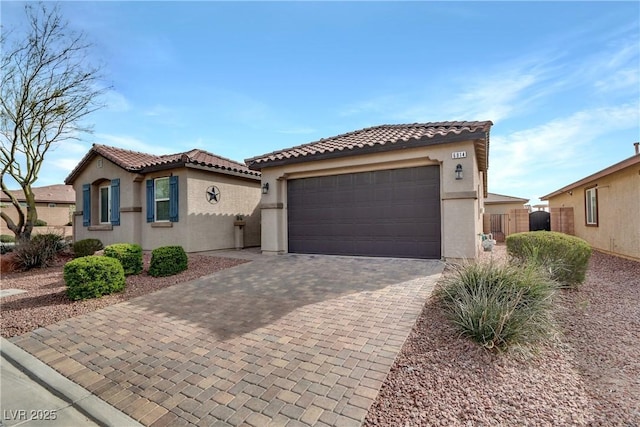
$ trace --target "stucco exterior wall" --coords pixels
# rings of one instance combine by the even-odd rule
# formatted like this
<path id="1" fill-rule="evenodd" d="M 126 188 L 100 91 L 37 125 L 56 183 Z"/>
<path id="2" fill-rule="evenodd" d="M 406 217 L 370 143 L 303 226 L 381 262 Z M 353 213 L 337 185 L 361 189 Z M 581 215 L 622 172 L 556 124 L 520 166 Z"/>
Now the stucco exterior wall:
<path id="1" fill-rule="evenodd" d="M 72 215 L 74 210 L 74 204 L 64 203 L 56 203 L 56 207 L 48 207 L 49 203 L 36 203 L 36 207 L 38 214 L 38 219 L 45 221 L 50 226 L 66 226 L 72 219 Z M 2 202 L 0 210 L 8 215 L 14 222 L 18 222 L 18 214 L 14 206 L 9 202 Z M 13 235 L 13 232 L 8 229 L 4 220 L 0 220 L 0 234 L 6 234 Z"/>
<path id="2" fill-rule="evenodd" d="M 186 219 L 189 230 L 189 245 L 190 251 L 199 251 L 234 248 L 235 242 L 234 232 L 235 228 L 234 223 L 237 215 L 242 215 L 246 223 L 244 227 L 244 247 L 260 246 L 260 222 L 259 205 L 261 196 L 260 181 L 237 178 L 221 174 L 213 174 L 194 169 L 188 169 L 187 177 L 188 181 L 187 188 L 188 194 L 187 198 L 188 210 Z M 206 197 L 206 189 L 213 184 L 220 190 L 220 201 L 214 204 L 209 203 Z"/>
<path id="3" fill-rule="evenodd" d="M 270 187 L 269 193 L 262 196 L 261 202 L 262 214 L 262 252 L 268 254 L 288 252 L 287 219 L 287 180 L 308 177 L 430 165 L 440 165 L 441 198 L 442 258 L 477 258 L 479 245 L 477 235 L 482 232 L 482 174 L 478 171 L 473 141 L 460 142 L 357 156 L 352 156 L 265 168 L 261 171 L 263 184 L 268 183 Z M 457 164 L 462 164 L 464 177 L 461 181 L 455 179 L 455 169 Z M 468 157 L 461 159 L 452 159 L 452 152 L 466 151 Z"/>
<path id="4" fill-rule="evenodd" d="M 606 252 L 634 259 L 640 260 L 640 223 L 637 218 L 640 211 L 640 168 L 636 165 L 611 174 L 575 188 L 570 191 L 549 198 L 549 208 L 573 207 L 575 235 L 587 241 L 593 248 Z M 585 216 L 585 190 L 597 185 L 598 226 L 587 226 Z"/>
<path id="5" fill-rule="evenodd" d="M 74 222 L 74 239 L 98 238 L 106 245 L 123 242 L 140 244 L 144 250 L 152 250 L 160 246 L 173 245 L 181 245 L 188 252 L 193 252 L 232 248 L 235 247 L 233 222 L 238 214 L 242 214 L 247 222 L 245 229 L 245 246 L 258 246 L 260 242 L 260 221 L 259 217 L 260 181 L 233 177 L 228 175 L 209 172 L 205 170 L 184 167 L 150 173 L 144 176 L 128 172 L 108 160 L 98 156 L 92 160 L 78 176 L 74 183 L 77 209 Z M 168 176 L 178 176 L 179 217 L 177 222 L 146 222 L 146 180 Z M 120 226 L 98 224 L 99 207 L 97 187 L 101 184 L 115 178 L 120 178 Z M 82 223 L 82 184 L 93 184 L 91 201 L 92 209 L 92 226 L 86 228 Z M 218 205 L 210 205 L 205 199 L 205 189 L 211 185 L 217 185 L 223 195 Z M 103 166 L 98 168 L 100 158 Z"/>
<path id="6" fill-rule="evenodd" d="M 96 238 L 101 240 L 105 246 L 114 243 L 140 243 L 140 230 L 136 225 L 142 217 L 140 210 L 140 192 L 138 191 L 139 183 L 133 181 L 136 176 L 124 170 L 110 161 L 100 156 L 96 156 L 80 173 L 73 184 L 76 196 L 76 212 L 73 225 L 75 241 L 90 238 Z M 103 225 L 99 224 L 99 198 L 98 187 L 116 178 L 120 178 L 120 200 L 121 214 L 119 226 Z M 91 227 L 83 226 L 82 216 L 83 200 L 83 184 L 92 184 L 91 197 Z"/>
<path id="7" fill-rule="evenodd" d="M 484 204 L 485 214 L 508 214 L 510 210 L 515 209 L 523 209 L 524 205 L 525 204 L 517 202 L 515 203 L 500 203 Z"/>

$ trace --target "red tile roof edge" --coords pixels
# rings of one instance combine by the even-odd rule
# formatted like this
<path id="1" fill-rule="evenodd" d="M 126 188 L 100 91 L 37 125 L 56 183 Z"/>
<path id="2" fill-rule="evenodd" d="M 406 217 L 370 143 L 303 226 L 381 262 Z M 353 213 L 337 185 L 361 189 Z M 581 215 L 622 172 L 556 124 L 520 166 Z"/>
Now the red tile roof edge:
<path id="1" fill-rule="evenodd" d="M 194 149 L 184 152 L 162 155 L 156 155 L 99 144 L 93 144 L 89 151 L 67 177 L 65 183 L 73 182 L 78 174 L 93 157 L 100 155 L 127 171 L 134 173 L 145 173 L 172 166 L 179 167 L 192 164 L 214 169 L 236 176 L 245 176 L 249 178 L 256 179 L 260 177 L 260 173 L 249 169 L 246 165 L 201 149 Z M 198 160 L 193 157 L 199 154 L 204 154 L 205 159 Z"/>
<path id="2" fill-rule="evenodd" d="M 252 169 L 258 169 L 257 165 L 294 158 L 308 157 L 310 162 L 315 156 L 329 152 L 356 151 L 363 148 L 389 143 L 393 144 L 399 141 L 417 140 L 425 137 L 432 138 L 438 135 L 446 137 L 450 134 L 459 135 L 464 132 L 475 132 L 481 130 L 487 133 L 487 145 L 488 143 L 488 133 L 493 123 L 489 121 L 450 121 L 446 122 L 433 122 L 406 124 L 388 124 L 375 126 L 353 131 L 288 148 L 245 159 L 245 163 Z M 345 141 L 352 137 L 378 130 L 408 130 L 416 128 L 432 131 L 433 135 L 419 134 L 404 137 L 400 136 L 372 141 L 351 142 Z M 329 147 L 322 147 L 328 143 Z"/>

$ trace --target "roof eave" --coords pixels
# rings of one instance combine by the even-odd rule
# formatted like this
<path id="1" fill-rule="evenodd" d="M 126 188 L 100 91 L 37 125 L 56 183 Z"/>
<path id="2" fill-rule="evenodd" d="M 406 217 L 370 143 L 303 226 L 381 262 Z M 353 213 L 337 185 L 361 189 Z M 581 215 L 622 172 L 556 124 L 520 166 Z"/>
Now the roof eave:
<path id="1" fill-rule="evenodd" d="M 371 146 L 357 147 L 349 149 L 320 152 L 304 156 L 293 157 L 273 160 L 267 160 L 260 162 L 255 158 L 245 160 L 250 170 L 261 170 L 265 168 L 330 159 L 399 150 L 456 142 L 466 141 L 470 141 L 480 142 L 485 148 L 480 147 L 476 143 L 476 151 L 487 150 L 487 136 L 488 132 L 482 131 L 464 132 L 459 134 L 411 139 L 407 141 L 402 141 L 388 142 L 384 144 L 375 144 Z M 487 166 L 486 157 L 486 152 L 480 164 L 480 170 L 485 171 Z"/>
<path id="2" fill-rule="evenodd" d="M 595 173 L 544 196 L 540 197 L 540 200 L 546 200 L 576 188 L 587 184 L 593 181 L 614 173 L 636 164 L 640 164 L 640 155 L 635 155 Z"/>

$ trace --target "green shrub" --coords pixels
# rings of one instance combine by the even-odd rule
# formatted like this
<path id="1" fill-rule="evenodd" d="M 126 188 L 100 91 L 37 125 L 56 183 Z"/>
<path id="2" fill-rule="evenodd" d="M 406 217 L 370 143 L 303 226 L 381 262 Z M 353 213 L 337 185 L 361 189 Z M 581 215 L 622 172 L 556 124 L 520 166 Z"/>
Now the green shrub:
<path id="1" fill-rule="evenodd" d="M 3 243 L 15 243 L 15 236 L 2 234 L 1 236 L 0 234 L 0 242 Z"/>
<path id="2" fill-rule="evenodd" d="M 537 231 L 512 234 L 506 238 L 507 252 L 512 259 L 518 262 L 533 263 L 539 265 L 548 271 L 552 277 L 564 286 L 575 287 L 584 282 L 592 250 L 587 242 L 577 237 L 557 232 Z"/>
<path id="3" fill-rule="evenodd" d="M 104 255 L 113 258 L 118 259 L 124 268 L 124 272 L 125 276 L 139 274 L 143 269 L 142 246 L 135 244 L 119 243 L 106 246 L 104 249 Z"/>
<path id="4" fill-rule="evenodd" d="M 36 219 L 34 223 L 34 226 L 37 227 L 43 226 L 47 226 L 47 222 L 43 220 L 39 219 Z"/>
<path id="5" fill-rule="evenodd" d="M 505 350 L 513 346 L 522 348 L 531 345 L 548 336 L 554 330 L 551 313 L 552 300 L 556 287 L 555 282 L 541 269 L 533 265 L 516 265 L 485 263 L 479 263 L 456 268 L 452 274 L 445 279 L 435 294 L 442 302 L 447 315 L 463 336 L 467 336 L 487 348 Z"/>
<path id="6" fill-rule="evenodd" d="M 150 275 L 155 277 L 175 275 L 187 269 L 188 265 L 188 258 L 184 250 L 181 246 L 165 246 L 153 250 L 150 264 L 149 273 Z"/>
<path id="7" fill-rule="evenodd" d="M 94 298 L 124 290 L 125 286 L 125 281 L 124 270 L 121 264 L 117 259 L 101 256 L 87 256 L 74 259 L 70 261 L 64 266 L 63 275 L 67 288 L 67 296 L 72 300 L 76 300 Z"/>
<path id="8" fill-rule="evenodd" d="M 13 251 L 15 255 L 14 263 L 17 269 L 22 270 L 28 270 L 34 268 L 43 268 L 52 265 L 55 260 L 58 249 L 56 244 L 45 238 L 40 239 L 35 239 L 21 243 L 15 246 Z"/>
<path id="9" fill-rule="evenodd" d="M 90 238 L 77 241 L 73 245 L 73 250 L 75 258 L 88 256 L 93 255 L 97 251 L 102 250 L 104 247 L 102 243 L 99 239 Z"/>

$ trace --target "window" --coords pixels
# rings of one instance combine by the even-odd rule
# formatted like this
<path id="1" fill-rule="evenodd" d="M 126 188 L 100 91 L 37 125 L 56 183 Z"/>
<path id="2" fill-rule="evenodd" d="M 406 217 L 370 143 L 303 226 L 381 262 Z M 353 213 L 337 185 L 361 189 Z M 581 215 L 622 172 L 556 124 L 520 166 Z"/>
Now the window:
<path id="1" fill-rule="evenodd" d="M 160 222 L 169 221 L 169 205 L 170 201 L 169 184 L 169 178 L 168 177 L 164 178 L 159 178 L 154 180 L 154 184 L 155 188 L 154 190 L 155 198 L 155 221 Z"/>
<path id="2" fill-rule="evenodd" d="M 101 224 L 106 224 L 110 223 L 111 205 L 111 190 L 110 186 L 100 186 L 99 189 L 99 218 Z"/>
<path id="3" fill-rule="evenodd" d="M 54 208 L 56 207 L 56 203 L 49 203 L 48 206 L 50 208 Z"/>
<path id="4" fill-rule="evenodd" d="M 117 226 L 120 225 L 120 179 L 114 178 L 109 181 L 103 180 L 97 185 L 87 183 L 82 185 L 82 204 L 83 226 L 90 227 L 93 225 L 103 225 L 108 224 Z"/>
<path id="5" fill-rule="evenodd" d="M 172 176 L 146 180 L 147 219 L 147 222 L 178 222 L 179 218 L 179 195 L 178 176 Z"/>
<path id="6" fill-rule="evenodd" d="M 597 190 L 596 186 L 585 190 L 585 206 L 586 226 L 598 226 L 598 215 L 597 194 Z"/>

